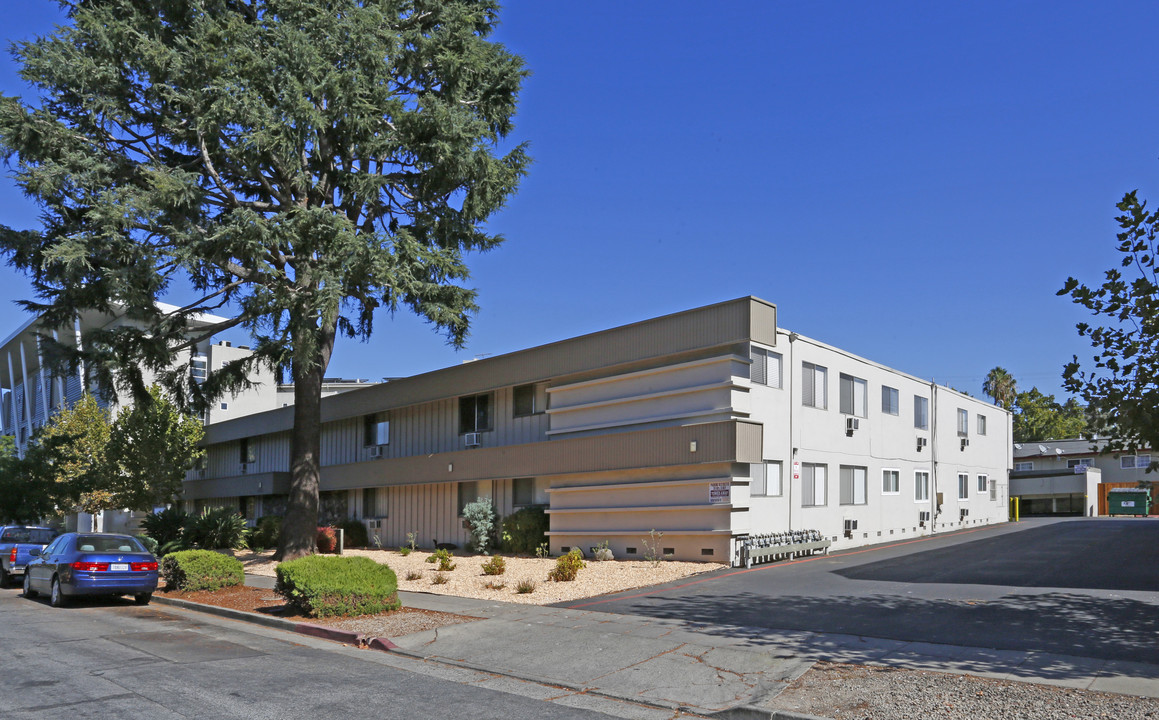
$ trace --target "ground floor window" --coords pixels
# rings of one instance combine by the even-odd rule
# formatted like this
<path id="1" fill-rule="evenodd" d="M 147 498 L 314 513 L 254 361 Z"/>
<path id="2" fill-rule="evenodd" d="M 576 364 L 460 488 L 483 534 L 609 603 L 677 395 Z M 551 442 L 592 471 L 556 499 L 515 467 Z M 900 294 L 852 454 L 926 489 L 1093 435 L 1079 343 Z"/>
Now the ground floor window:
<path id="1" fill-rule="evenodd" d="M 382 495 L 379 488 L 365 488 L 362 492 L 362 514 L 363 518 L 373 518 L 386 517 L 387 513 L 384 506 Z"/>
<path id="2" fill-rule="evenodd" d="M 969 476 L 965 473 L 960 473 L 958 476 L 958 499 L 963 500 L 968 499 L 969 495 Z"/>
<path id="3" fill-rule="evenodd" d="M 915 500 L 919 502 L 928 501 L 930 496 L 929 477 L 929 472 L 919 471 L 915 473 Z"/>
<path id="4" fill-rule="evenodd" d="M 988 488 L 988 476 L 983 474 L 977 475 L 977 490 L 979 493 L 983 493 L 987 492 Z"/>
<path id="5" fill-rule="evenodd" d="M 469 504 L 479 499 L 479 483 L 475 481 L 458 482 L 457 515 L 463 517 L 464 508 Z"/>
<path id="6" fill-rule="evenodd" d="M 899 494 L 900 490 L 900 474 L 898 470 L 888 469 L 884 469 L 882 477 L 882 490 L 883 494 Z"/>
<path id="7" fill-rule="evenodd" d="M 841 466 L 840 471 L 840 496 L 839 500 L 841 505 L 863 505 L 867 503 L 867 469 L 863 467 Z"/>
<path id="8" fill-rule="evenodd" d="M 802 507 L 814 507 L 827 505 L 827 466 L 822 464 L 803 463 L 802 468 Z"/>
<path id="9" fill-rule="evenodd" d="M 750 496 L 782 496 L 782 463 L 778 461 L 765 461 L 767 462 L 750 464 Z"/>

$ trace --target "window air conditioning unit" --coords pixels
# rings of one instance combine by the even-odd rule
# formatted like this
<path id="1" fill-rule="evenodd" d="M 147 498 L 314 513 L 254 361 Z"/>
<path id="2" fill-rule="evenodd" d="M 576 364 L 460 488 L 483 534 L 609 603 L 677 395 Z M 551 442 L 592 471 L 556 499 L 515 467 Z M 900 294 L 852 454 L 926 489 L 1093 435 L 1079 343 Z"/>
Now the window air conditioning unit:
<path id="1" fill-rule="evenodd" d="M 256 463 L 240 463 L 240 474 L 247 474 L 254 471 L 256 467 Z"/>
<path id="2" fill-rule="evenodd" d="M 960 449 L 964 451 L 966 447 L 968 447 L 970 443 L 968 438 L 961 438 L 960 445 Z"/>
<path id="3" fill-rule="evenodd" d="M 368 530 L 380 530 L 382 522 L 380 519 L 367 519 L 366 522 Z"/>
<path id="4" fill-rule="evenodd" d="M 923 448 L 928 445 L 928 439 L 924 437 L 918 437 L 916 443 L 916 451 L 921 452 Z"/>
<path id="5" fill-rule="evenodd" d="M 858 520 L 846 519 L 844 522 L 844 536 L 851 539 L 853 536 L 853 531 L 858 530 Z"/>
<path id="6" fill-rule="evenodd" d="M 969 510 L 967 509 L 961 509 L 960 512 L 960 521 L 966 518 L 969 514 Z"/>
<path id="7" fill-rule="evenodd" d="M 373 445 L 365 448 L 366 457 L 373 459 L 379 459 L 383 457 L 383 447 L 380 445 Z"/>
<path id="8" fill-rule="evenodd" d="M 480 433 L 476 432 L 471 432 L 464 435 L 464 439 L 466 447 L 476 447 L 480 446 Z"/>
<path id="9" fill-rule="evenodd" d="M 919 511 L 919 526 L 924 527 L 926 523 L 930 520 L 930 511 Z"/>
<path id="10" fill-rule="evenodd" d="M 859 419 L 850 417 L 851 418 L 846 418 L 846 434 L 850 436 L 854 433 L 853 432 L 859 429 Z"/>

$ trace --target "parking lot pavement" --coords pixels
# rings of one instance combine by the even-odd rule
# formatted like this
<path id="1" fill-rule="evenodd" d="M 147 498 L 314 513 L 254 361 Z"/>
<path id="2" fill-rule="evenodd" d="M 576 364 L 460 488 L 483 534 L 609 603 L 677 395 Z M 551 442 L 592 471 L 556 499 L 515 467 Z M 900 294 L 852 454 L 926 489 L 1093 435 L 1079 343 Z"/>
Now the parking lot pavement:
<path id="1" fill-rule="evenodd" d="M 1159 696 L 1159 519 L 1076 518 L 1032 520 L 983 528 L 743 570 L 723 570 L 697 580 L 568 604 L 570 608 L 679 620 L 705 634 L 747 638 L 751 645 L 798 652 L 804 656 L 855 662 L 885 662 L 914 667 L 930 667 L 1070 685 Z"/>

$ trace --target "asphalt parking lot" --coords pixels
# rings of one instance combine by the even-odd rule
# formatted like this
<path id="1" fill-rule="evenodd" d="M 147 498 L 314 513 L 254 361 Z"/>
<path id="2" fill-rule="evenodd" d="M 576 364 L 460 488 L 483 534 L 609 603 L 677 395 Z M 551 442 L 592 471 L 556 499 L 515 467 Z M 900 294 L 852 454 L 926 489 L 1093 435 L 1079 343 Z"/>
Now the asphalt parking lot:
<path id="1" fill-rule="evenodd" d="M 692 581 L 569 604 L 573 608 L 678 619 L 704 624 L 706 631 L 749 635 L 757 643 L 765 631 L 797 631 L 1002 650 L 1013 650 L 1159 665 L 1159 519 L 1043 518 L 843 552 L 806 560 L 715 572 Z"/>

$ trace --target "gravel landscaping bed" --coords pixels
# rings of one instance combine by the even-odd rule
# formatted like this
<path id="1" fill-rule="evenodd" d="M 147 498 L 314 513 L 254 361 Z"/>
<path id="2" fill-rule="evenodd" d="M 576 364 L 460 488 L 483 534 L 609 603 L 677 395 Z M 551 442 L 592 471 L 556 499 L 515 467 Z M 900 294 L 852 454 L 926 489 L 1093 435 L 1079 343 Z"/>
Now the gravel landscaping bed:
<path id="1" fill-rule="evenodd" d="M 484 575 L 481 568 L 491 558 L 487 556 L 454 554 L 455 570 L 439 573 L 436 565 L 425 561 L 433 553 L 417 550 L 405 556 L 395 550 L 345 549 L 344 555 L 363 555 L 389 566 L 397 574 L 399 590 L 421 592 L 517 603 L 544 605 L 574 600 L 659 584 L 726 567 L 718 563 L 663 561 L 657 564 L 636 560 L 593 561 L 589 559 L 574 581 L 552 582 L 547 579 L 548 572 L 555 567 L 556 559 L 504 556 L 506 573 L 494 576 Z M 238 552 L 247 573 L 274 577 L 276 564 L 272 559 L 272 552 L 260 553 Z M 516 589 L 522 580 L 536 584 L 531 593 L 518 593 Z M 438 574 L 447 579 L 442 585 L 433 583 Z M 488 583 L 503 587 L 487 587 Z M 416 579 L 406 579 L 416 573 Z"/>
<path id="2" fill-rule="evenodd" d="M 953 674 L 882 667 L 821 662 L 804 674 L 766 707 L 843 720 L 912 720 L 931 718 L 942 720 L 1038 720 L 1087 719 L 1138 720 L 1159 718 L 1159 700 L 1155 699 Z"/>

